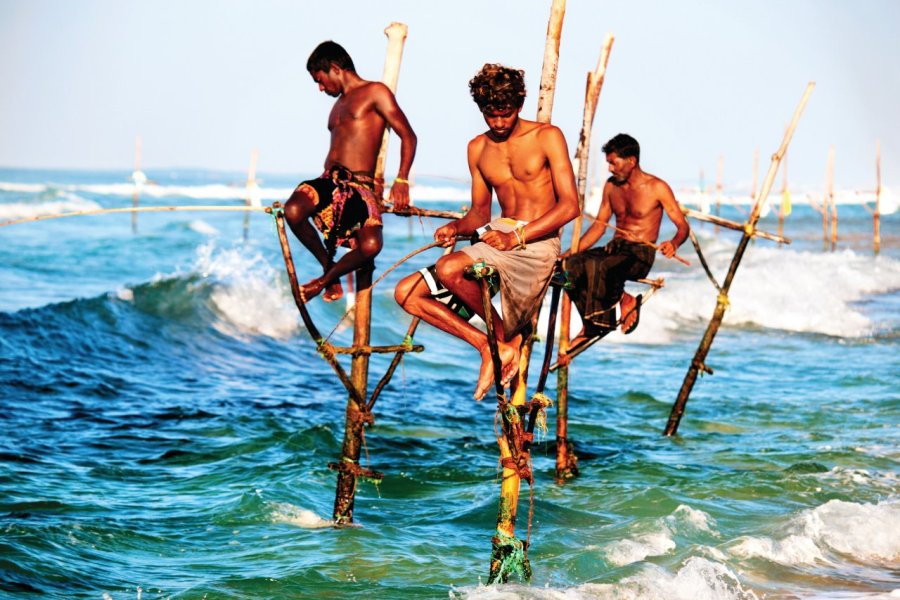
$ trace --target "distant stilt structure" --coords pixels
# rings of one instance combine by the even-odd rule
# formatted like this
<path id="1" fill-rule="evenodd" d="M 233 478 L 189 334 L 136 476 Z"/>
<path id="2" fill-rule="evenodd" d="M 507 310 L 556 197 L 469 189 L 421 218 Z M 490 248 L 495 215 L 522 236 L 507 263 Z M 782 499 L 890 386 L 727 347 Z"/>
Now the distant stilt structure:
<path id="1" fill-rule="evenodd" d="M 141 153 L 142 145 L 140 136 L 136 136 L 135 145 L 135 153 L 134 168 L 131 177 L 134 186 L 132 193 L 132 207 L 136 209 L 139 204 L 139 199 L 140 193 L 143 187 L 147 182 L 147 178 L 141 169 Z M 137 211 L 133 211 L 131 220 L 133 233 L 137 234 Z"/>
<path id="2" fill-rule="evenodd" d="M 832 252 L 836 249 L 838 237 L 838 215 L 833 186 L 835 159 L 835 149 L 833 145 L 829 151 L 826 178 L 826 195 L 828 202 L 828 206 L 830 209 L 830 246 Z"/>
<path id="3" fill-rule="evenodd" d="M 782 163 L 782 198 L 778 212 L 778 225 L 777 236 L 783 237 L 785 217 L 791 213 L 790 194 L 788 184 L 788 156 L 785 152 Z M 779 242 L 779 247 L 782 245 Z"/>
<path id="4" fill-rule="evenodd" d="M 875 206 L 873 216 L 873 249 L 876 256 L 880 253 L 881 240 L 880 231 L 880 214 L 882 189 L 881 172 L 881 151 L 880 140 L 876 140 L 876 177 Z"/>
<path id="5" fill-rule="evenodd" d="M 352 394 L 347 403 L 345 429 L 340 462 L 337 466 L 338 473 L 333 516 L 336 526 L 352 523 L 357 480 L 361 472 L 359 463 L 363 442 L 363 429 L 371 412 L 368 406 L 360 404 Z M 361 269 L 357 272 L 354 332 L 353 343 L 356 348 L 369 347 L 371 327 L 371 288 L 373 271 L 370 267 Z M 392 91 L 396 92 L 403 49 L 408 30 L 405 24 L 393 22 L 384 30 L 388 40 L 387 52 L 382 80 Z M 366 398 L 369 361 L 369 354 L 364 352 L 353 354 L 350 379 L 358 397 Z M 386 129 L 377 161 L 374 175 L 376 182 L 383 181 L 389 133 Z M 376 185 L 377 194 L 380 198 L 384 190 Z"/>
<path id="6" fill-rule="evenodd" d="M 532 333 L 523 342 L 520 356 L 519 371 L 511 384 L 511 400 L 507 403 L 501 386 L 498 390 L 498 417 L 503 435 L 498 436 L 502 477 L 496 532 L 492 539 L 492 548 L 488 583 L 506 582 L 513 573 L 526 580 L 531 578 L 531 569 L 528 557 L 528 538 L 524 542 L 515 536 L 515 526 L 522 478 L 532 485 L 530 453 L 524 448 L 525 440 L 522 425 L 522 416 L 526 413 L 527 371 L 534 338 L 536 315 L 532 321 Z M 547 30 L 538 103 L 537 122 L 550 123 L 558 66 L 560 40 L 566 5 L 565 0 L 552 0 Z M 499 380 L 500 367 L 494 343 L 492 347 L 495 363 L 495 377 Z M 491 326 L 488 320 L 488 333 L 492 336 Z M 490 307 L 486 312 L 490 319 Z M 528 532 L 530 536 L 530 514 Z"/>
<path id="7" fill-rule="evenodd" d="M 721 203 L 723 187 L 723 178 L 724 156 L 720 155 L 717 162 L 716 189 L 715 216 L 720 218 L 721 214 Z M 718 236 L 718 224 L 714 228 L 714 235 Z"/>
<path id="8" fill-rule="evenodd" d="M 608 32 L 603 44 L 597 66 L 594 71 L 587 74 L 586 93 L 583 114 L 583 124 L 576 152 L 576 158 L 578 166 L 577 181 L 579 215 L 574 222 L 571 247 L 572 252 L 577 252 L 580 240 L 584 209 L 592 127 L 614 39 L 612 34 Z M 568 439 L 567 429 L 568 423 L 568 363 L 566 362 L 558 370 L 557 374 L 556 469 L 556 480 L 560 481 L 576 476 L 578 472 L 577 460 L 572 443 Z M 570 326 L 572 307 L 569 297 L 565 294 L 562 299 L 560 314 L 560 337 L 558 345 L 558 361 L 562 362 L 566 360 L 571 336 Z"/>
<path id="9" fill-rule="evenodd" d="M 754 236 L 762 207 L 766 200 L 776 177 L 779 165 L 786 152 L 803 110 L 814 88 L 814 82 L 809 82 L 778 150 L 772 157 L 770 167 L 759 195 L 756 199 L 751 213 L 744 227 L 744 231 L 733 258 L 724 282 L 718 289 L 717 303 L 713 316 L 696 352 L 673 407 L 663 435 L 670 436 L 675 435 L 691 391 L 698 375 L 701 371 L 712 374 L 712 370 L 705 364 L 705 360 L 729 304 L 728 294 L 732 282 L 749 242 Z"/>
<path id="10" fill-rule="evenodd" d="M 245 191 L 245 206 L 261 206 L 260 189 L 256 176 L 258 153 L 256 149 L 252 149 L 251 154 Z M 245 212 L 243 224 L 243 241 L 247 242 L 249 234 L 249 212 Z"/>

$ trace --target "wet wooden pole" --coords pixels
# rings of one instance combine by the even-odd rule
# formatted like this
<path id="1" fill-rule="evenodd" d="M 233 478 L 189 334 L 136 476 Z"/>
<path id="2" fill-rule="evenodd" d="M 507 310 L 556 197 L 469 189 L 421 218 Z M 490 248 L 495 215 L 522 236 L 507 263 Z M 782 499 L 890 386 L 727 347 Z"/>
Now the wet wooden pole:
<path id="1" fill-rule="evenodd" d="M 576 152 L 576 160 L 578 165 L 577 184 L 579 208 L 579 215 L 574 222 L 571 247 L 573 253 L 578 251 L 583 220 L 582 213 L 584 209 L 592 127 L 597 105 L 604 80 L 614 36 L 608 32 L 604 41 L 596 70 L 588 73 L 583 118 L 583 124 Z M 556 471 L 556 480 L 562 480 L 578 475 L 577 461 L 572 444 L 568 439 L 567 431 L 568 419 L 568 365 L 566 363 L 557 370 Z M 571 336 L 570 325 L 572 311 L 570 299 L 565 294 L 562 299 L 560 321 L 560 337 L 558 345 L 558 361 L 565 362 Z"/>
<path id="2" fill-rule="evenodd" d="M 356 488 L 359 470 L 359 460 L 362 447 L 363 431 L 369 411 L 351 395 L 348 399 L 346 411 L 345 430 L 338 472 L 333 518 L 336 525 L 344 525 L 352 522 Z M 358 347 L 369 346 L 371 326 L 371 290 L 373 266 L 358 270 L 356 280 L 356 295 L 353 345 Z M 382 81 L 394 92 L 396 91 L 403 48 L 408 29 L 405 24 L 394 22 L 385 29 L 388 45 Z M 361 353 L 353 356 L 351 367 L 351 381 L 359 397 L 366 398 L 369 358 L 368 353 Z M 376 164 L 375 176 L 376 182 L 383 180 L 389 133 L 386 129 Z M 382 191 L 376 183 L 376 190 L 380 198 Z"/>
<path id="3" fill-rule="evenodd" d="M 875 202 L 875 207 L 873 215 L 873 249 L 876 256 L 880 253 L 881 240 L 880 231 L 880 213 L 882 189 L 881 172 L 881 154 L 880 139 L 876 143 L 876 179 Z"/>
<path id="4" fill-rule="evenodd" d="M 784 225 L 785 218 L 790 209 L 790 200 L 788 184 L 788 157 L 786 153 L 783 158 L 782 171 L 782 200 L 778 212 L 778 227 L 777 234 L 779 237 L 783 237 Z M 788 208 L 785 208 L 786 204 Z"/>
<path id="5" fill-rule="evenodd" d="M 837 239 L 837 224 L 838 217 L 833 185 L 835 160 L 835 149 L 833 145 L 829 150 L 826 180 L 826 194 L 830 211 L 830 244 L 832 252 L 836 249 Z"/>
<path id="6" fill-rule="evenodd" d="M 717 299 L 717 303 L 713 316 L 696 352 L 673 407 L 663 435 L 675 436 L 689 396 L 698 375 L 701 371 L 711 373 L 711 369 L 704 362 L 729 304 L 728 293 L 729 289 L 749 242 L 753 237 L 763 204 L 766 200 L 776 177 L 779 165 L 786 152 L 803 110 L 814 88 L 814 82 L 809 82 L 778 150 L 772 157 L 770 167 L 759 195 L 756 199 L 742 236 Z"/>
<path id="7" fill-rule="evenodd" d="M 257 150 L 253 149 L 251 153 L 250 163 L 248 167 L 248 172 L 245 190 L 245 206 L 261 206 L 260 194 L 260 190 L 256 176 L 256 172 L 258 156 Z M 245 243 L 248 240 L 249 234 L 249 212 L 245 212 L 243 223 L 243 239 Z"/>
<path id="8" fill-rule="evenodd" d="M 518 462 L 513 457 L 518 454 L 519 448 L 511 444 L 506 436 L 498 436 L 502 470 L 502 478 L 496 532 L 492 539 L 489 582 L 505 582 L 512 573 L 517 573 L 525 579 L 531 578 L 527 560 L 527 540 L 524 544 L 515 537 L 515 526 L 521 483 L 520 471 L 516 466 Z M 565 0 L 552 0 L 547 30 L 537 111 L 537 122 L 550 123 L 558 66 L 560 40 L 566 5 Z M 512 390 L 509 410 L 500 409 L 501 425 L 505 431 L 514 426 L 509 420 L 525 407 L 527 388 L 527 370 L 534 338 L 533 331 L 523 343 L 520 355 L 519 372 L 512 382 Z M 531 325 L 536 323 L 536 314 Z"/>
<path id="9" fill-rule="evenodd" d="M 141 170 L 141 155 L 142 145 L 140 136 L 137 136 L 135 142 L 135 154 L 134 167 L 131 179 L 134 185 L 132 195 L 132 207 L 138 209 L 140 192 L 143 186 L 147 181 L 147 177 Z M 137 233 L 137 211 L 132 211 L 131 220 L 133 233 Z"/>

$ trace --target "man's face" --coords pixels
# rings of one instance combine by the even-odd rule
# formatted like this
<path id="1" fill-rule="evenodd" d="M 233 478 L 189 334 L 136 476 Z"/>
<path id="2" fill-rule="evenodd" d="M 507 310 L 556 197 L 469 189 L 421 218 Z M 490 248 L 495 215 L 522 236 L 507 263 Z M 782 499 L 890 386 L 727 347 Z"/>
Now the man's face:
<path id="1" fill-rule="evenodd" d="M 500 142 L 505 140 L 509 137 L 518 121 L 518 117 L 521 107 L 507 107 L 502 109 L 490 110 L 486 110 L 482 112 L 485 121 L 489 128 L 489 133 L 492 140 Z"/>
<path id="2" fill-rule="evenodd" d="M 615 183 L 620 184 L 625 184 L 636 165 L 636 157 L 629 157 L 625 158 L 621 157 L 615 152 L 611 152 L 606 155 L 609 170 Z"/>
<path id="3" fill-rule="evenodd" d="M 343 91 L 338 76 L 337 69 L 333 66 L 327 71 L 316 71 L 310 74 L 314 81 L 318 84 L 319 90 L 332 97 L 339 97 Z"/>

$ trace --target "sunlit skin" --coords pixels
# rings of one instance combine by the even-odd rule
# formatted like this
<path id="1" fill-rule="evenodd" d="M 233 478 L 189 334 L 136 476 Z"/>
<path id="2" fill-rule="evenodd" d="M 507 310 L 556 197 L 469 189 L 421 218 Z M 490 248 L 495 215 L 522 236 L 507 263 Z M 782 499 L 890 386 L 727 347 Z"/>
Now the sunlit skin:
<path id="1" fill-rule="evenodd" d="M 686 240 L 689 234 L 689 226 L 669 185 L 661 179 L 642 170 L 635 157 L 622 157 L 612 151 L 605 156 L 611 178 L 605 184 L 600 207 L 596 219 L 580 240 L 578 251 L 589 250 L 605 234 L 610 217 L 615 216 L 616 221 L 614 237 L 632 241 L 655 243 L 658 237 L 663 213 L 665 213 L 676 227 L 676 232 L 672 239 L 660 243 L 657 250 L 669 259 L 674 256 L 678 247 Z M 636 300 L 632 295 L 624 293 L 621 299 L 622 331 L 627 330 L 637 317 L 635 310 Z M 571 342 L 572 346 L 582 340 L 584 331 Z"/>
<path id="2" fill-rule="evenodd" d="M 521 107 L 508 107 L 503 109 L 481 113 L 489 129 L 469 142 L 467 154 L 472 181 L 472 204 L 466 215 L 437 229 L 433 237 L 446 247 L 456 239 L 468 237 L 478 228 L 490 221 L 492 194 L 496 193 L 502 216 L 529 222 L 525 229 L 526 239 L 533 240 L 557 234 L 561 228 L 578 215 L 577 193 L 565 138 L 557 127 L 519 118 Z M 417 272 L 401 281 L 395 291 L 395 299 L 406 310 L 438 328 L 467 342 L 479 351 L 482 361 L 474 397 L 481 400 L 494 381 L 493 365 L 486 335 L 441 303 L 432 298 L 422 277 Z M 472 264 L 472 257 L 458 251 L 441 258 L 436 265 L 438 277 L 450 291 L 484 319 L 480 283 L 464 278 L 464 268 Z M 494 309 L 492 313 L 502 366 L 501 381 L 506 385 L 517 373 L 522 334 L 508 335 L 500 315 Z M 479 239 L 498 250 L 512 251 L 519 243 L 514 232 L 489 231 Z"/>
<path id="3" fill-rule="evenodd" d="M 364 80 L 353 71 L 345 70 L 333 63 L 327 71 L 318 70 L 309 74 L 320 91 L 337 99 L 328 117 L 328 128 L 331 134 L 330 146 L 324 162 L 325 170 L 338 163 L 354 172 L 373 176 L 385 128 L 390 127 L 401 139 L 398 179 L 408 179 L 417 146 L 417 138 L 390 89 L 382 83 Z M 369 263 L 383 248 L 382 228 L 378 226 L 363 226 L 356 233 L 357 247 L 343 255 L 336 263 L 329 263 L 327 252 L 310 218 L 315 209 L 313 199 L 296 189 L 285 205 L 285 217 L 294 233 L 322 266 L 323 274 L 300 287 L 303 299 L 308 300 L 325 290 L 324 299 L 330 302 L 338 299 L 344 294 L 339 278 Z M 390 191 L 389 200 L 397 208 L 406 208 L 409 204 L 409 183 L 395 180 Z"/>

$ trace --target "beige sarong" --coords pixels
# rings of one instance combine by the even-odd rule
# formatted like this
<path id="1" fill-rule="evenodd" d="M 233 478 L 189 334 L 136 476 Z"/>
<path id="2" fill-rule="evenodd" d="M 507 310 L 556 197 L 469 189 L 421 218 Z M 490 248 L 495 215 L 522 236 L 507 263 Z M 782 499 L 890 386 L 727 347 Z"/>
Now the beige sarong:
<path id="1" fill-rule="evenodd" d="M 530 320 L 534 313 L 538 310 L 560 252 L 560 241 L 558 235 L 527 243 L 525 248 L 501 251 L 483 242 L 459 249 L 477 261 L 483 261 L 497 269 L 499 275 L 502 315 L 506 337 L 515 336 Z M 494 219 L 490 224 L 491 229 L 507 232 L 513 231 L 519 222 L 506 218 Z"/>

